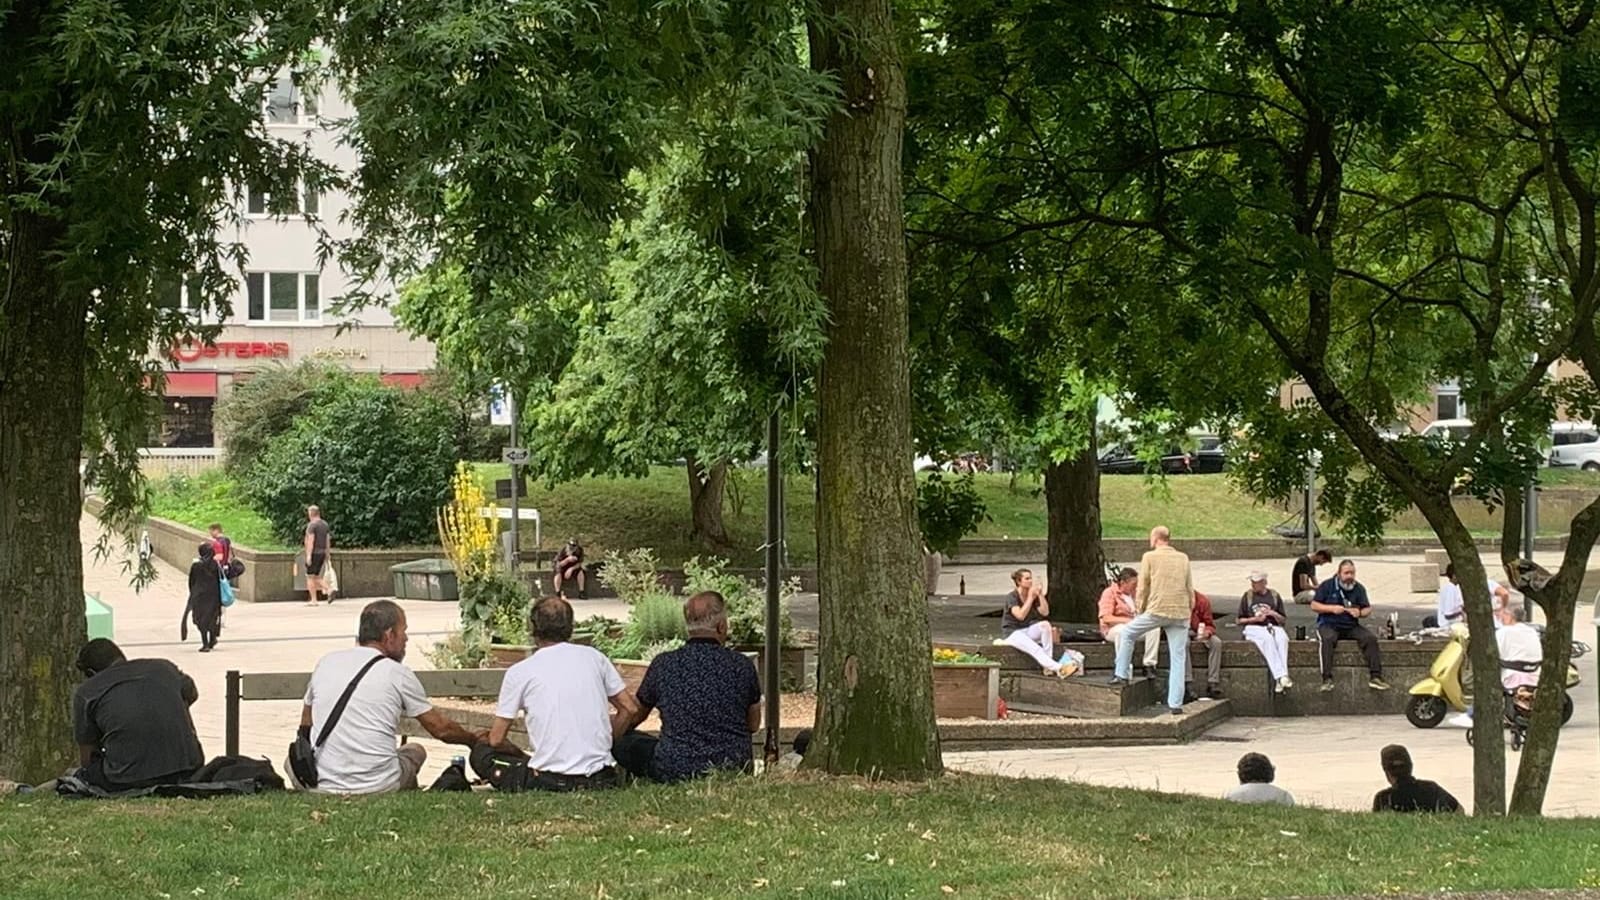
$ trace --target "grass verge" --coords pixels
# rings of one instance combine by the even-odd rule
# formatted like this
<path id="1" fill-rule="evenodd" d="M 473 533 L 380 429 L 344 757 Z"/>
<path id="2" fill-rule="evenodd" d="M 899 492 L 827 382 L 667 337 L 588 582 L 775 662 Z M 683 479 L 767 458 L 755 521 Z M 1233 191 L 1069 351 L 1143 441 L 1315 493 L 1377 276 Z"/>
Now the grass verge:
<path id="1" fill-rule="evenodd" d="M 1475 820 L 1464 817 L 1394 816 L 1241 806 L 1205 799 L 993 777 L 952 776 L 928 785 L 878 785 L 803 777 L 773 782 L 735 779 L 589 795 L 420 794 L 351 800 L 299 795 L 196 801 L 69 802 L 52 798 L 0 800 L 0 840 L 7 896 L 36 898 L 231 897 L 309 898 L 578 897 L 596 898 L 825 896 L 830 898 L 957 897 L 990 898 L 1343 895 L 1588 887 L 1600 884 L 1600 820 Z"/>
<path id="2" fill-rule="evenodd" d="M 642 478 L 598 477 L 552 486 L 534 482 L 523 504 L 540 509 L 545 549 L 553 549 L 569 536 L 579 536 L 594 559 L 614 548 L 653 547 L 665 565 L 674 566 L 704 551 L 691 540 L 687 476 L 681 467 L 660 466 Z M 1259 537 L 1288 516 L 1285 511 L 1258 503 L 1243 494 L 1223 475 L 1196 475 L 1151 481 L 1139 476 L 1107 476 L 1100 481 L 1103 533 L 1106 538 L 1144 538 L 1153 523 L 1165 523 L 1185 539 Z M 196 527 L 218 520 L 236 542 L 261 549 L 282 548 L 265 520 L 252 511 L 235 484 L 216 469 L 195 477 L 167 479 L 153 485 L 153 514 Z M 977 537 L 1041 539 L 1046 535 L 1046 515 L 1040 480 L 982 473 L 975 482 L 990 517 L 978 530 Z M 740 469 L 732 471 L 725 496 L 724 519 L 735 549 L 725 554 L 738 566 L 759 567 L 765 527 L 765 469 Z M 815 562 L 814 486 L 809 476 L 791 475 L 785 481 L 790 564 L 801 566 Z M 1600 487 L 1600 476 L 1576 471 L 1548 470 L 1553 485 Z M 507 465 L 479 464 L 479 476 L 492 493 L 492 481 L 509 477 Z M 1563 534 L 1567 522 L 1541 522 L 1541 534 Z M 1427 530 L 1394 528 L 1387 532 L 1392 536 L 1426 536 Z M 524 529 L 523 547 L 534 548 L 532 527 Z"/>

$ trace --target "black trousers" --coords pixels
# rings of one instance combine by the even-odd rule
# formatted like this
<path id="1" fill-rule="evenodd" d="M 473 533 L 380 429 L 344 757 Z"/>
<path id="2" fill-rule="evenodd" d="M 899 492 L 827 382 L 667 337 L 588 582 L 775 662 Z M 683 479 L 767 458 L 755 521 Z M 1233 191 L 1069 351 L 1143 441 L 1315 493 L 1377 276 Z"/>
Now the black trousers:
<path id="1" fill-rule="evenodd" d="M 1332 677 L 1335 648 L 1340 640 L 1353 639 L 1362 651 L 1368 666 L 1370 675 L 1377 677 L 1382 675 L 1382 666 L 1377 636 L 1359 624 L 1339 626 L 1325 623 L 1317 628 L 1320 647 L 1321 671 L 1324 679 Z"/>
<path id="2" fill-rule="evenodd" d="M 636 779 L 645 780 L 653 779 L 653 761 L 660 740 L 655 736 L 634 730 L 630 730 L 614 741 L 612 753 L 619 767 Z"/>

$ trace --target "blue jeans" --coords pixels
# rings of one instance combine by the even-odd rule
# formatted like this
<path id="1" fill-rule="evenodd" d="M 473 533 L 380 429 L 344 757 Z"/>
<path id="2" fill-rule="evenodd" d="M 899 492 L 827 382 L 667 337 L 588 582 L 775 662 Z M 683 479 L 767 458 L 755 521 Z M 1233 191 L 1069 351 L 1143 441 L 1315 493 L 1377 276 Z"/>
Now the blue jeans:
<path id="1" fill-rule="evenodd" d="M 1142 612 L 1125 626 L 1118 642 L 1114 673 L 1118 677 L 1131 680 L 1134 643 L 1151 631 L 1159 629 L 1166 634 L 1169 647 L 1169 677 L 1167 705 L 1171 708 L 1181 708 L 1183 704 L 1187 666 L 1189 618 L 1160 617 Z"/>

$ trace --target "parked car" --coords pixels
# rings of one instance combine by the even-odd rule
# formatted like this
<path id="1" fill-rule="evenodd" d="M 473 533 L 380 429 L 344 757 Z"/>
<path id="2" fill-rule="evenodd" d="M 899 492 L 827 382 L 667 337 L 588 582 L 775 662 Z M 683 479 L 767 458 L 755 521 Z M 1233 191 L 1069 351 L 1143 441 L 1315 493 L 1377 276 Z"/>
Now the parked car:
<path id="1" fill-rule="evenodd" d="M 1469 436 L 1473 427 L 1472 421 L 1468 419 L 1444 419 L 1434 421 L 1424 428 L 1420 435 L 1425 439 L 1437 438 L 1449 441 L 1463 441 Z"/>
<path id="2" fill-rule="evenodd" d="M 1216 435 L 1197 435 L 1197 448 L 1191 460 L 1191 471 L 1196 474 L 1212 474 L 1224 472 L 1227 464 L 1226 451 L 1220 437 Z"/>
<path id="3" fill-rule="evenodd" d="M 1564 467 L 1579 467 L 1586 471 L 1600 471 L 1600 429 L 1588 422 L 1558 422 L 1551 425 L 1551 435 L 1553 446 L 1548 461 L 1551 466 Z"/>
<path id="4" fill-rule="evenodd" d="M 1137 456 L 1131 446 L 1119 444 L 1110 447 L 1101 454 L 1099 464 L 1100 474 L 1145 474 L 1149 469 L 1145 461 Z M 1159 470 L 1168 475 L 1187 474 L 1193 472 L 1191 455 L 1174 444 L 1168 448 L 1159 461 Z"/>

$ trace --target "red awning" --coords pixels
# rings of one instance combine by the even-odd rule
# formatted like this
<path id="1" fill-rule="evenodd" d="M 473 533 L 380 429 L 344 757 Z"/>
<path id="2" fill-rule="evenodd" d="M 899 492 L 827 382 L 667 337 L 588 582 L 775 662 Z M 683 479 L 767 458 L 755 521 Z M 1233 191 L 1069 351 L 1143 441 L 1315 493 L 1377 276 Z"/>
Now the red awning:
<path id="1" fill-rule="evenodd" d="M 385 373 L 380 376 L 382 383 L 392 386 L 404 388 L 416 388 L 422 386 L 424 379 L 424 375 L 420 373 Z"/>
<path id="2" fill-rule="evenodd" d="M 213 372 L 167 372 L 164 395 L 171 397 L 216 397 L 218 393 L 218 375 Z"/>

